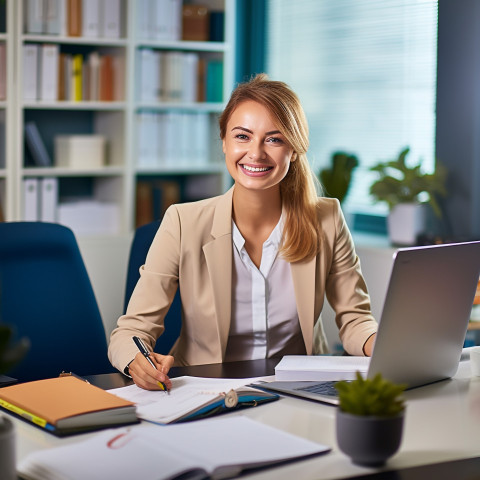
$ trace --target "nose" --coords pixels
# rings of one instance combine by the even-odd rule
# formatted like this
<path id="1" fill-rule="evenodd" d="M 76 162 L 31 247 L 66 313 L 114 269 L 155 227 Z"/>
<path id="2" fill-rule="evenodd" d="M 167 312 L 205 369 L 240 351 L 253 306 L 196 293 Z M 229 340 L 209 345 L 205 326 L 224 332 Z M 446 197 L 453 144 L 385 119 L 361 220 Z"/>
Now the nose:
<path id="1" fill-rule="evenodd" d="M 252 160 L 259 160 L 265 158 L 266 155 L 264 149 L 263 142 L 252 142 L 249 149 L 248 153 L 248 157 Z"/>

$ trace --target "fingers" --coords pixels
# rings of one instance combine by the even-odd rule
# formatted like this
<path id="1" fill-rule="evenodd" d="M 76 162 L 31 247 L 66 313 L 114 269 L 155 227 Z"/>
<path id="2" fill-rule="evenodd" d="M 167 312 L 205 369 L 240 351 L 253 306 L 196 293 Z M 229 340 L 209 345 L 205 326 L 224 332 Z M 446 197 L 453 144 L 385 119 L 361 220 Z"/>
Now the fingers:
<path id="1" fill-rule="evenodd" d="M 174 360 L 173 356 L 165 356 L 151 353 L 150 358 L 155 365 L 155 369 L 142 354 L 138 353 L 133 361 L 129 365 L 129 372 L 136 385 L 147 390 L 163 390 L 162 382 L 168 390 L 171 388 L 171 381 L 167 375 L 170 368 L 173 364 Z"/>

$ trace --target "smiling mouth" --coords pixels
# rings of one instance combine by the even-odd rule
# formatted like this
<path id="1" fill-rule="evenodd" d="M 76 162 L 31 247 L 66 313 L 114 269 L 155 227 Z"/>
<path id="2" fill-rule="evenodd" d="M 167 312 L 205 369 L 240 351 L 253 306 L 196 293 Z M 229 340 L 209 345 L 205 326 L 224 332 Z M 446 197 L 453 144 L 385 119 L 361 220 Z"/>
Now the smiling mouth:
<path id="1" fill-rule="evenodd" d="M 264 172 L 271 170 L 274 167 L 252 167 L 248 165 L 245 165 L 241 164 L 240 166 L 244 169 L 249 172 L 255 173 Z"/>

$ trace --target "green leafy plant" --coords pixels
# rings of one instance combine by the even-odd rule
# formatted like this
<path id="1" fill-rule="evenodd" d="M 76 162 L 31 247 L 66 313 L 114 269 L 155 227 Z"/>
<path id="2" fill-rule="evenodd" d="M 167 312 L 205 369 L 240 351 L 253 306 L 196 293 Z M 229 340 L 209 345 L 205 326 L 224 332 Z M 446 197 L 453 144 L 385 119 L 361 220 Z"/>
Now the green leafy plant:
<path id="1" fill-rule="evenodd" d="M 406 165 L 406 158 L 410 150 L 408 147 L 401 151 L 397 159 L 390 161 L 379 163 L 369 169 L 379 174 L 379 179 L 372 184 L 370 188 L 370 194 L 378 201 L 382 201 L 387 203 L 390 210 L 396 205 L 400 203 L 427 203 L 431 205 L 432 209 L 437 217 L 442 217 L 442 212 L 437 197 L 440 196 L 446 196 L 447 192 L 445 186 L 447 174 L 446 168 L 437 162 L 435 172 L 430 174 L 422 172 L 420 163 L 411 167 Z M 422 201 L 422 196 L 427 198 Z"/>
<path id="2" fill-rule="evenodd" d="M 343 152 L 336 152 L 332 154 L 331 163 L 331 167 L 320 170 L 319 177 L 320 181 L 325 191 L 326 196 L 338 199 L 341 203 L 346 196 L 351 182 L 352 173 L 359 163 L 358 158 L 354 155 Z"/>
<path id="3" fill-rule="evenodd" d="M 357 371 L 356 379 L 350 382 L 344 381 L 335 383 L 339 396 L 339 407 L 343 412 L 355 415 L 366 416 L 391 417 L 397 415 L 403 411 L 405 407 L 404 401 L 402 394 L 407 385 L 399 384 L 395 384 L 383 378 L 379 372 L 373 379 L 364 379 L 361 374 Z"/>

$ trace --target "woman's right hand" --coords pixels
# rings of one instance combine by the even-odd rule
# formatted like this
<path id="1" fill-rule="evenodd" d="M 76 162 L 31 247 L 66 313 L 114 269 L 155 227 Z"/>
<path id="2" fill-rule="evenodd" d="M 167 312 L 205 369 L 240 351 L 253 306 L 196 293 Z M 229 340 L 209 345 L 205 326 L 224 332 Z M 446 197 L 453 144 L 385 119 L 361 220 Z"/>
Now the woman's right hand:
<path id="1" fill-rule="evenodd" d="M 147 390 L 163 390 L 162 382 L 169 391 L 172 385 L 170 379 L 167 374 L 174 362 L 174 357 L 170 355 L 163 355 L 152 352 L 149 357 L 155 365 L 156 369 L 152 367 L 152 366 L 144 356 L 139 351 L 134 359 L 129 365 L 129 373 L 136 385 Z"/>

